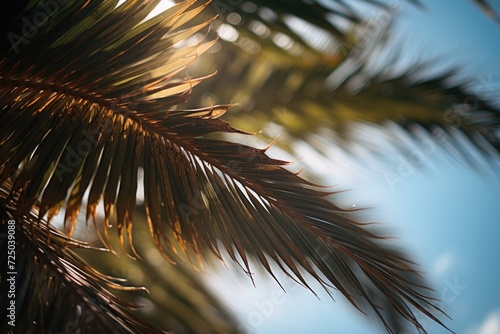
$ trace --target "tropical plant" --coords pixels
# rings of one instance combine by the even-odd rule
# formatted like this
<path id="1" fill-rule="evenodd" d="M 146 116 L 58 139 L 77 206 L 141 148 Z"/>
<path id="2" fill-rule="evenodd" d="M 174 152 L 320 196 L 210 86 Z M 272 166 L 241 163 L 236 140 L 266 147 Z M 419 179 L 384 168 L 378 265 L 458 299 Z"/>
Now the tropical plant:
<path id="1" fill-rule="evenodd" d="M 278 126 L 281 137 L 277 144 L 295 155 L 302 155 L 293 144 L 302 140 L 321 153 L 333 142 L 351 153 L 357 153 L 353 144 L 362 145 L 364 149 L 359 156 L 365 159 L 367 150 L 386 157 L 387 147 L 375 146 L 371 137 L 364 141 L 356 133 L 358 124 L 367 124 L 382 128 L 394 138 L 398 138 L 398 131 L 402 130 L 413 137 L 415 144 L 421 142 L 422 133 L 429 135 L 436 144 L 442 145 L 457 158 L 470 164 L 476 164 L 467 149 L 469 143 L 463 141 L 463 134 L 484 157 L 494 157 L 500 148 L 497 130 L 498 108 L 493 104 L 472 93 L 468 87 L 470 80 L 458 79 L 459 70 L 450 68 L 444 72 L 435 74 L 431 65 L 435 61 L 424 58 L 406 70 L 401 69 L 399 58 L 404 45 L 391 39 L 392 27 L 402 1 L 396 2 L 361 1 L 369 9 L 357 12 L 351 7 L 355 2 L 330 1 L 312 6 L 299 0 L 292 8 L 284 1 L 262 2 L 253 0 L 253 7 L 242 1 L 236 1 L 239 6 L 208 7 L 216 14 L 221 14 L 223 19 L 214 23 L 215 29 L 221 32 L 221 46 L 195 63 L 191 71 L 195 74 L 206 68 L 217 69 L 224 80 L 206 80 L 199 89 L 194 91 L 187 105 L 189 107 L 200 103 L 208 96 L 215 101 L 236 101 L 241 105 L 226 116 L 234 126 L 250 131 L 262 130 L 263 138 L 273 140 Z M 480 1 L 481 8 L 490 16 L 496 16 L 493 8 L 484 1 Z M 399 149 L 407 149 L 396 139 L 393 143 Z M 317 132 L 329 140 L 315 140 Z M 422 1 L 411 1 L 416 5 L 424 7 Z"/>
<path id="2" fill-rule="evenodd" d="M 425 333 L 418 319 L 422 314 L 444 326 L 431 290 L 406 253 L 391 246 L 373 226 L 359 222 L 355 210 L 342 209 L 327 198 L 334 193 L 285 169 L 289 162 L 268 157 L 266 150 L 228 141 L 224 134 L 249 134 L 220 119 L 236 100 L 242 108 L 227 119 L 238 125 L 253 118 L 252 128 L 277 119 L 268 113 L 285 102 L 301 121 L 286 128 L 290 140 L 303 139 L 320 128 L 327 128 L 345 138 L 350 122 L 394 120 L 410 132 L 414 123 L 427 129 L 444 128 L 443 116 L 449 107 L 466 96 L 464 87 L 447 85 L 445 77 L 415 81 L 410 73 L 394 78 L 375 73 L 354 89 L 367 64 L 365 53 L 374 49 L 368 40 L 386 40 L 387 29 L 367 40 L 365 21 L 341 1 L 331 1 L 342 6 L 342 10 L 301 2 L 253 2 L 216 1 L 211 5 L 193 0 L 183 1 L 150 19 L 149 15 L 160 1 L 123 1 L 19 1 L 3 20 L 0 61 L 0 214 L 2 234 L 15 225 L 15 280 L 16 328 L 11 327 L 6 313 L 2 318 L 1 330 L 22 333 L 96 332 L 149 333 L 173 330 L 177 333 L 219 333 L 240 331 L 238 323 L 184 263 L 185 259 L 200 264 L 207 258 L 229 256 L 252 278 L 249 258 L 255 259 L 276 281 L 275 267 L 308 289 L 314 279 L 330 293 L 337 288 L 356 308 L 377 318 L 389 333 L 398 333 L 410 325 Z M 497 110 L 482 100 L 478 106 L 457 127 L 487 154 L 498 151 Z M 286 22 L 291 16 L 314 31 L 320 30 L 327 42 L 321 51 Z M 1 312 L 12 302 L 10 276 L 1 271 Z M 350 66 L 349 74 L 330 87 L 324 81 L 340 66 Z M 79 229 L 83 220 L 97 233 L 99 242 L 86 239 Z M 8 239 L 1 239 L 3 269 L 9 264 Z M 225 41 L 206 40 L 211 22 Z M 155 305 L 155 312 L 133 312 L 141 301 Z M 150 287 L 156 282 L 152 298 L 135 285 Z M 138 183 L 143 181 L 144 203 L 138 203 Z M 224 11 L 226 23 L 213 20 L 222 7 Z M 347 28 L 333 23 L 340 17 L 347 21 Z M 114 276 L 128 275 L 133 286 Z M 135 268 L 135 277 L 118 268 Z M 277 91 L 283 100 L 270 102 Z M 238 76 L 242 86 L 230 84 Z M 215 69 L 222 71 L 214 78 L 209 78 Z M 215 47 L 225 51 L 205 53 Z M 366 0 L 378 8 L 384 4 Z M 120 263 L 112 253 L 121 253 Z M 415 100 L 426 103 L 416 107 Z"/>

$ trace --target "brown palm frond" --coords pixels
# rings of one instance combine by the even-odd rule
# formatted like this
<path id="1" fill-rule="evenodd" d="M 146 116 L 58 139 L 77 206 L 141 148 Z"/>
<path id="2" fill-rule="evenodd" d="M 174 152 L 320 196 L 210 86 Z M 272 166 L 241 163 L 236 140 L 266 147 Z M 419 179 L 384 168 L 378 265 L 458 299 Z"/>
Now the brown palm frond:
<path id="1" fill-rule="evenodd" d="M 133 247 L 133 219 L 136 206 L 137 174 L 140 166 L 144 168 L 145 211 L 151 235 L 165 257 L 175 261 L 177 248 L 200 257 L 208 250 L 220 257 L 219 241 L 235 262 L 241 257 L 243 266 L 250 275 L 247 253 L 255 255 L 272 276 L 268 260 L 272 259 L 283 271 L 308 288 L 304 270 L 330 291 L 335 287 L 356 307 L 366 312 L 374 312 L 389 333 L 400 331 L 400 318 L 424 332 L 415 312 L 421 313 L 442 324 L 435 314 L 440 313 L 415 268 L 406 256 L 388 247 L 375 232 L 326 199 L 331 193 L 283 168 L 288 163 L 267 157 L 266 150 L 220 140 L 208 139 L 204 136 L 213 132 L 231 133 L 241 132 L 219 118 L 230 105 L 218 105 L 197 109 L 175 109 L 176 105 L 186 100 L 201 79 L 178 79 L 177 75 L 192 63 L 198 55 L 210 47 L 211 42 L 181 47 L 175 45 L 208 25 L 210 21 L 193 27 L 184 27 L 190 20 L 201 12 L 204 6 L 192 8 L 196 1 L 185 1 L 150 20 L 143 21 L 159 1 L 127 1 L 115 9 L 116 2 L 66 2 L 52 15 L 51 22 L 27 43 L 18 44 L 0 60 L 0 119 L 0 182 L 13 182 L 6 198 L 19 218 L 29 216 L 34 207 L 39 207 L 38 220 L 47 216 L 49 222 L 64 206 L 67 232 L 70 237 L 76 225 L 83 198 L 87 199 L 87 221 L 96 216 L 99 203 L 103 202 L 106 220 L 102 232 L 104 243 L 109 243 L 108 225 L 114 212 L 120 245 Z M 24 15 L 30 16 L 36 8 L 29 7 Z M 398 321 L 392 321 L 393 314 L 398 314 Z M 67 22 L 74 24 L 67 30 Z"/>
<path id="2" fill-rule="evenodd" d="M 70 238 L 43 222 L 39 222 L 34 214 L 22 215 L 5 199 L 7 194 L 2 193 L 0 197 L 0 217 L 2 234 L 7 235 L 9 221 L 13 222 L 15 229 L 13 234 L 16 242 L 14 249 L 15 270 L 10 270 L 16 274 L 2 273 L 0 288 L 0 298 L 2 302 L 1 331 L 6 333 L 15 328 L 14 333 L 72 333 L 77 331 L 84 333 L 98 332 L 129 333 L 164 333 L 139 318 L 132 310 L 139 308 L 139 305 L 116 298 L 108 289 L 135 291 L 142 289 L 123 285 L 122 279 L 104 275 L 92 268 L 73 251 L 78 248 L 91 249 L 95 252 L 104 252 L 108 249 L 99 249 L 87 244 Z M 7 238 L 1 238 L 0 243 L 2 268 L 7 268 Z M 8 310 L 11 300 L 15 300 L 14 317 L 7 317 L 10 311 Z M 47 242 L 48 235 L 52 241 Z M 9 293 L 13 294 L 8 298 Z"/>

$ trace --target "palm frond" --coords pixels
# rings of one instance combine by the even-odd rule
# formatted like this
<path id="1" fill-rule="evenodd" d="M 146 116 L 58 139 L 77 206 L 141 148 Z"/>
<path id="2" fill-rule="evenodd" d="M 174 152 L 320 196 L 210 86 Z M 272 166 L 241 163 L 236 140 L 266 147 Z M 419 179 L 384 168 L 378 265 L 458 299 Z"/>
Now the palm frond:
<path id="1" fill-rule="evenodd" d="M 332 45 L 328 51 L 315 50 L 315 57 L 309 57 L 304 53 L 292 51 L 295 45 L 302 50 L 301 41 L 293 38 L 287 47 L 280 47 L 273 42 L 273 31 L 260 39 L 254 39 L 259 48 L 245 48 L 246 40 L 255 18 L 240 8 L 233 8 L 242 18 L 241 22 L 232 26 L 240 34 L 236 40 L 221 40 L 222 51 L 207 55 L 193 66 L 191 71 L 198 73 L 205 68 L 217 68 L 224 81 L 213 80 L 203 83 L 187 103 L 185 107 L 191 107 L 209 96 L 216 101 L 238 100 L 240 107 L 225 117 L 236 127 L 252 131 L 264 130 L 265 139 L 271 140 L 276 135 L 276 131 L 266 131 L 270 123 L 277 124 L 284 135 L 277 145 L 296 154 L 301 154 L 293 150 L 294 143 L 301 140 L 310 141 L 310 135 L 320 132 L 350 151 L 351 143 L 359 144 L 353 130 L 359 124 L 387 125 L 396 123 L 418 143 L 415 129 L 424 129 L 437 145 L 442 145 L 452 157 L 477 168 L 471 147 L 487 159 L 496 159 L 499 153 L 498 118 L 500 109 L 497 101 L 489 101 L 475 91 L 467 81 L 455 79 L 462 71 L 454 69 L 444 72 L 431 74 L 433 69 L 430 61 L 414 64 L 396 75 L 392 70 L 398 62 L 398 54 L 404 52 L 404 45 L 396 45 L 394 55 L 387 55 L 392 28 L 394 13 L 390 7 L 379 5 L 357 20 L 350 20 L 343 38 L 336 36 L 334 28 L 322 26 L 323 32 L 311 31 L 305 33 L 322 40 L 322 45 Z M 305 30 L 314 28 L 314 21 L 297 24 Z M 331 16 L 332 24 L 343 22 L 338 16 Z M 327 54 L 334 55 L 335 62 L 327 62 Z M 262 5 L 254 11 L 269 7 L 276 11 L 273 5 Z M 293 16 L 295 11 L 291 9 L 284 17 Z M 408 150 L 399 140 L 399 149 Z M 314 148 L 323 153 L 324 149 L 315 145 Z M 381 52 L 386 54 L 384 58 L 380 58 Z M 384 131 L 390 131 L 390 127 L 384 127 Z M 401 137 L 392 133 L 397 138 Z"/>
<path id="2" fill-rule="evenodd" d="M 127 283 L 133 286 L 144 286 L 149 288 L 150 294 L 144 295 L 142 291 L 134 292 L 118 290 L 114 293 L 116 297 L 129 302 L 146 306 L 138 310 L 141 314 L 141 318 L 157 328 L 165 328 L 177 334 L 214 333 L 242 333 L 239 323 L 233 316 L 230 311 L 205 284 L 198 269 L 194 269 L 188 261 L 178 261 L 174 264 L 165 261 L 151 239 L 142 206 L 138 206 L 138 211 L 134 218 L 134 231 L 135 239 L 141 241 L 136 243 L 137 252 L 143 256 L 140 260 L 131 259 L 124 252 L 119 250 L 119 242 L 116 231 L 116 225 L 110 232 L 111 245 L 116 249 L 118 254 L 104 253 L 97 257 L 95 251 L 82 249 L 75 250 L 89 265 L 103 273 L 109 275 L 122 277 L 127 279 Z"/>
<path id="3" fill-rule="evenodd" d="M 2 273 L 0 298 L 2 306 L 2 317 L 1 330 L 6 333 L 15 328 L 15 333 L 66 333 L 76 331 L 87 333 L 94 332 L 134 333 L 164 333 L 139 318 L 132 310 L 140 307 L 133 303 L 120 300 L 107 290 L 110 288 L 130 291 L 142 289 L 123 285 L 119 278 L 104 275 L 92 268 L 73 251 L 77 248 L 93 249 L 94 253 L 108 250 L 95 248 L 90 245 L 70 238 L 44 223 L 40 223 L 35 215 L 21 215 L 6 198 L 7 194 L 2 193 L 0 197 L 0 207 L 1 232 L 7 234 L 8 222 L 13 220 L 15 227 L 15 274 Z M 2 238 L 0 242 L 1 256 L 0 262 L 7 268 L 7 238 Z M 15 318 L 8 318 L 5 313 L 11 300 L 15 300 Z M 7 299 L 7 294 L 12 291 L 13 295 Z M 15 327 L 8 323 L 14 319 Z M 48 235 L 51 241 L 47 242 Z"/>
<path id="4" fill-rule="evenodd" d="M 498 159 L 500 151 L 500 136 L 498 129 L 500 122 L 500 109 L 496 101 L 489 101 L 474 93 L 469 84 L 456 78 L 457 71 L 449 71 L 429 77 L 421 74 L 426 64 L 415 64 L 414 68 L 398 75 L 391 75 L 387 73 L 377 73 L 369 78 L 367 73 L 360 74 L 368 78 L 365 84 L 352 89 L 349 81 L 330 96 L 326 95 L 324 100 L 320 98 L 313 102 L 318 110 L 332 109 L 339 110 L 341 120 L 346 122 L 346 128 L 355 123 L 368 123 L 385 126 L 394 123 L 410 135 L 417 144 L 421 139 L 420 134 L 425 131 L 435 143 L 442 146 L 456 158 L 474 166 L 475 160 L 470 153 L 472 148 L 486 158 L 494 160 Z"/>
<path id="5" fill-rule="evenodd" d="M 494 101 L 489 101 L 473 93 L 466 82 L 455 82 L 456 70 L 429 77 L 420 73 L 427 65 L 418 63 L 412 69 L 398 75 L 392 75 L 389 71 L 372 74 L 359 68 L 339 86 L 334 89 L 326 87 L 312 94 L 305 87 L 309 77 L 304 79 L 292 94 L 293 98 L 281 112 L 285 114 L 286 119 L 275 118 L 276 124 L 281 125 L 290 137 L 309 141 L 310 136 L 325 129 L 331 130 L 330 135 L 340 146 L 348 151 L 357 140 L 355 129 L 358 124 L 370 124 L 378 126 L 397 139 L 398 133 L 392 130 L 394 124 L 410 135 L 416 144 L 422 140 L 420 136 L 424 131 L 436 145 L 440 145 L 455 158 L 475 167 L 477 160 L 471 153 L 471 147 L 482 156 L 493 161 L 499 157 L 500 149 L 500 137 L 498 131 L 500 120 L 500 109 Z M 402 150 L 407 149 L 407 143 L 399 142 L 394 145 Z M 315 149 L 321 152 L 328 151 L 316 144 Z M 249 114 L 238 121 L 242 122 L 253 116 Z M 263 106 L 259 105 L 256 109 L 260 111 Z M 316 117 L 308 117 L 312 113 Z M 266 133 L 271 137 L 274 133 Z"/>
<path id="6" fill-rule="evenodd" d="M 178 74 L 211 46 L 210 42 L 180 47 L 175 45 L 208 25 L 210 21 L 191 27 L 184 26 L 206 6 L 191 8 L 196 1 L 184 1 L 151 20 L 143 21 L 158 1 L 127 1 L 118 7 L 112 2 L 68 2 L 52 15 L 51 21 L 28 43 L 19 44 L 0 60 L 0 119 L 0 182 L 13 182 L 5 201 L 10 201 L 18 217 L 29 216 L 34 207 L 39 207 L 38 220 L 46 216 L 49 222 L 64 206 L 67 232 L 70 237 L 76 225 L 83 198 L 87 199 L 87 221 L 96 216 L 99 203 L 104 203 L 105 219 L 101 239 L 110 247 L 108 227 L 114 212 L 120 245 L 132 247 L 131 253 L 138 253 L 133 247 L 133 219 L 136 206 L 137 174 L 139 166 L 144 168 L 145 213 L 153 239 L 166 258 L 175 262 L 177 249 L 202 257 L 208 250 L 220 257 L 219 242 L 250 275 L 247 253 L 253 254 L 272 275 L 269 258 L 297 282 L 309 288 L 304 271 L 330 291 L 335 287 L 356 307 L 365 312 L 374 312 L 389 333 L 399 332 L 402 318 L 424 333 L 415 312 L 421 313 L 444 326 L 435 314 L 440 312 L 414 266 L 405 255 L 388 247 L 377 233 L 354 219 L 353 214 L 336 206 L 326 199 L 331 193 L 283 168 L 287 162 L 267 157 L 266 150 L 204 137 L 213 132 L 242 133 L 219 118 L 231 106 L 217 105 L 196 109 L 175 109 L 176 105 L 186 100 L 201 79 L 178 79 Z M 34 8 L 28 7 L 26 17 L 33 13 Z M 67 22 L 74 23 L 72 29 L 65 29 Z"/>

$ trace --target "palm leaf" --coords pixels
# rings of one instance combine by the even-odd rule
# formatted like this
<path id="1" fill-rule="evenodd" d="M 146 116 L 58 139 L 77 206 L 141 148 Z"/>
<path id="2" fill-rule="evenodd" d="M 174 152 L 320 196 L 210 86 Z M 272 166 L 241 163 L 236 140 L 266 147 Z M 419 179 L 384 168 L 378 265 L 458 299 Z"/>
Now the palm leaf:
<path id="1" fill-rule="evenodd" d="M 150 293 L 146 295 L 140 291 L 116 291 L 116 297 L 135 304 L 144 304 L 144 308 L 139 309 L 142 319 L 158 328 L 165 328 L 177 334 L 200 333 L 241 333 L 239 324 L 229 311 L 207 287 L 201 279 L 200 271 L 193 268 L 187 261 L 178 261 L 174 264 L 165 261 L 158 251 L 149 235 L 146 219 L 143 214 L 143 206 L 138 206 L 138 212 L 134 218 L 134 234 L 141 242 L 136 244 L 137 252 L 143 255 L 140 261 L 133 260 L 124 253 L 117 250 L 117 255 L 106 252 L 97 257 L 95 251 L 83 249 L 76 251 L 87 263 L 101 272 L 113 276 L 126 277 L 128 285 L 149 287 Z M 110 233 L 111 243 L 115 249 L 120 248 L 115 226 Z M 88 233 L 87 229 L 83 229 L 82 233 Z"/>
<path id="2" fill-rule="evenodd" d="M 200 333 L 240 333 L 239 325 L 226 309 L 198 278 L 195 271 L 181 262 L 175 265 L 164 262 L 152 242 L 147 242 L 147 233 L 145 225 L 139 233 L 142 241 L 139 250 L 148 256 L 141 261 L 134 261 L 122 254 L 118 257 L 105 248 L 98 248 L 89 243 L 70 238 L 38 219 L 35 213 L 23 218 L 5 199 L 12 184 L 4 184 L 0 196 L 1 234 L 7 236 L 8 222 L 14 222 L 15 228 L 14 236 L 16 241 L 15 253 L 15 270 L 16 318 L 16 333 L 67 333 L 77 331 L 83 333 L 107 332 L 126 333 L 165 333 L 157 328 L 167 328 L 179 334 Z M 2 274 L 0 299 L 5 311 L 10 300 L 11 274 Z M 1 238 L 0 243 L 2 266 L 7 269 L 7 238 Z M 4 315 L 0 329 L 6 333 L 12 328 L 9 323 L 11 319 Z M 142 311 L 145 305 L 141 305 L 146 298 L 150 302 L 148 312 Z M 145 285 L 153 288 L 150 293 L 145 289 Z M 135 275 L 129 275 L 133 267 Z M 139 280 L 136 275 L 145 278 Z"/>
<path id="3" fill-rule="evenodd" d="M 417 135 L 424 130 L 436 145 L 442 145 L 452 157 L 476 167 L 477 163 L 471 148 L 487 159 L 495 160 L 499 154 L 498 118 L 499 112 L 498 101 L 489 101 L 469 87 L 472 80 L 458 80 L 461 71 L 454 69 L 436 74 L 430 60 L 407 66 L 408 70 L 393 71 L 399 66 L 398 55 L 404 52 L 404 46 L 395 44 L 394 51 L 388 51 L 394 14 L 392 8 L 379 3 L 364 16 L 360 14 L 358 20 L 349 20 L 343 36 L 337 35 L 335 27 L 346 19 L 323 10 L 323 15 L 330 15 L 331 26 L 319 25 L 314 17 L 309 21 L 298 23 L 287 31 L 269 28 L 269 32 L 265 37 L 251 36 L 252 22 L 258 19 L 264 24 L 265 20 L 236 6 L 232 12 L 242 16 L 241 22 L 232 26 L 240 34 L 236 40 L 221 40 L 222 50 L 206 56 L 194 65 L 191 71 L 196 74 L 206 68 L 217 68 L 224 81 L 213 80 L 203 83 L 187 103 L 186 107 L 197 105 L 208 95 L 215 101 L 237 100 L 241 107 L 227 115 L 227 120 L 236 127 L 251 131 L 263 130 L 264 138 L 270 140 L 277 136 L 276 124 L 283 135 L 277 145 L 295 154 L 294 144 L 301 141 L 312 143 L 311 137 L 318 133 L 352 153 L 352 144 L 370 148 L 355 135 L 358 124 L 371 124 L 390 134 L 400 150 L 409 150 L 400 139 L 402 133 L 410 134 L 417 145 L 422 139 Z M 308 31 L 309 40 L 321 39 L 322 45 L 331 46 L 328 50 L 306 49 L 301 39 L 292 36 L 297 26 Z M 274 3 L 260 6 L 272 8 L 280 18 L 293 17 L 307 12 L 305 2 L 297 2 L 300 11 L 291 6 L 287 12 L 280 12 L 281 7 Z M 284 33 L 293 41 L 286 47 L 278 47 L 272 37 Z M 315 144 L 309 146 L 323 153 L 328 152 L 325 148 Z M 385 149 L 378 146 L 377 154 L 384 156 Z M 402 132 L 391 131 L 395 123 Z M 253 42 L 257 47 L 247 48 Z M 296 53 L 294 47 L 303 51 Z M 231 25 L 231 19 L 225 25 Z"/>
<path id="4" fill-rule="evenodd" d="M 143 321 L 130 310 L 140 307 L 135 304 L 118 299 L 108 291 L 109 288 L 132 291 L 142 289 L 123 285 L 120 279 L 104 275 L 90 267 L 73 251 L 77 248 L 91 249 L 95 252 L 108 251 L 104 249 L 97 249 L 87 244 L 70 238 L 49 226 L 39 223 L 35 215 L 21 216 L 5 198 L 7 194 L 3 193 L 0 199 L 1 208 L 0 217 L 2 221 L 1 232 L 7 234 L 7 221 L 14 221 L 16 242 L 15 253 L 16 258 L 15 275 L 2 274 L 0 298 L 3 310 L 7 309 L 12 298 L 7 296 L 11 288 L 11 282 L 6 279 L 15 276 L 15 333 L 66 333 L 78 330 L 85 333 L 96 332 L 132 333 L 165 333 Z M 1 262 L 7 269 L 7 238 L 0 240 Z M 6 333 L 13 328 L 9 323 L 12 319 L 3 314 L 1 327 L 2 331 Z M 50 235 L 51 243 L 47 243 L 47 236 Z"/>
<path id="5" fill-rule="evenodd" d="M 335 287 L 359 310 L 375 313 L 389 333 L 400 332 L 403 319 L 425 333 L 416 316 L 421 313 L 442 324 L 435 314 L 439 312 L 415 267 L 405 255 L 387 246 L 377 232 L 356 221 L 351 213 L 336 206 L 325 198 L 331 193 L 283 168 L 288 163 L 267 157 L 266 150 L 204 137 L 214 132 L 242 133 L 219 118 L 230 105 L 217 105 L 196 109 L 174 109 L 176 105 L 186 100 L 201 79 L 178 79 L 177 75 L 194 61 L 211 43 L 180 47 L 175 46 L 207 25 L 210 21 L 196 26 L 183 27 L 205 7 L 191 8 L 195 1 L 184 1 L 151 20 L 143 21 L 158 1 L 127 1 L 116 9 L 114 2 L 66 2 L 29 43 L 18 44 L 0 60 L 1 127 L 0 182 L 13 182 L 4 201 L 10 202 L 18 217 L 29 216 L 34 207 L 39 207 L 38 220 L 46 216 L 49 222 L 64 206 L 67 234 L 72 235 L 83 198 L 87 199 L 87 220 L 96 217 L 99 202 L 104 204 L 105 220 L 102 230 L 102 241 L 110 248 L 108 227 L 115 212 L 119 243 L 135 252 L 132 239 L 138 167 L 144 167 L 145 211 L 150 231 L 157 246 L 168 260 L 175 261 L 178 248 L 201 258 L 207 250 L 221 257 L 220 245 L 251 274 L 246 254 L 254 255 L 274 277 L 268 261 L 273 261 L 288 275 L 308 288 L 304 271 L 330 291 Z M 24 15 L 29 17 L 36 8 L 28 7 Z M 67 22 L 74 24 L 67 30 Z"/>

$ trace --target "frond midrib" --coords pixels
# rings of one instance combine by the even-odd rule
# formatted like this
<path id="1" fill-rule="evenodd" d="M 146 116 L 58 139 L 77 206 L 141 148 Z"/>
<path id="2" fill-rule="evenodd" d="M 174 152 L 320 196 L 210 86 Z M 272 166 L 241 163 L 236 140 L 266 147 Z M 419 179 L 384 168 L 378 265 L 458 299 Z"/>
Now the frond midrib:
<path id="1" fill-rule="evenodd" d="M 119 105 L 119 100 L 112 101 L 94 94 L 88 93 L 68 87 L 54 83 L 40 82 L 24 79 L 9 79 L 4 77 L 0 77 L 0 84 L 9 87 L 15 86 L 21 88 L 36 89 L 50 91 L 55 93 L 73 97 L 81 100 L 85 100 L 110 110 L 118 114 L 134 119 L 134 115 L 132 114 L 132 110 L 125 105 Z M 138 118 L 136 121 L 140 121 Z"/>
<path id="2" fill-rule="evenodd" d="M 239 175 L 231 169 L 212 158 L 207 154 L 200 151 L 195 147 L 191 147 L 187 141 L 189 141 L 173 134 L 174 132 L 167 131 L 159 134 L 156 127 L 146 121 L 137 115 L 137 111 L 124 104 L 120 106 L 120 98 L 109 99 L 79 90 L 74 89 L 58 84 L 22 79 L 0 77 L 0 84 L 9 87 L 15 86 L 23 88 L 44 90 L 51 91 L 57 94 L 62 94 L 73 97 L 82 101 L 88 101 L 123 117 L 130 119 L 148 132 L 153 135 L 159 136 L 171 142 L 171 143 L 197 157 L 202 161 L 207 163 L 241 183 L 245 188 L 256 189 L 255 184 L 246 178 Z M 260 197 L 265 199 L 270 203 L 279 204 L 272 198 L 265 195 L 259 194 Z"/>

